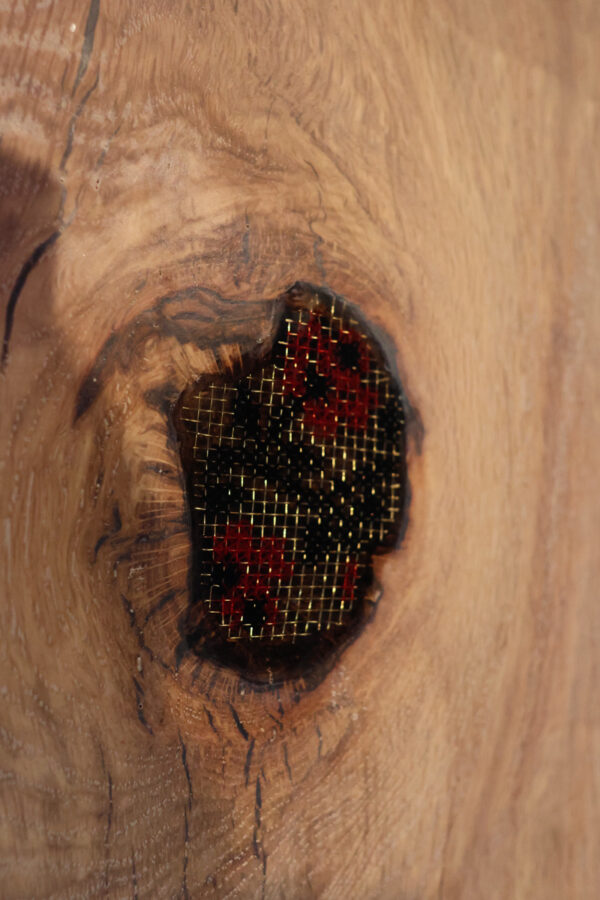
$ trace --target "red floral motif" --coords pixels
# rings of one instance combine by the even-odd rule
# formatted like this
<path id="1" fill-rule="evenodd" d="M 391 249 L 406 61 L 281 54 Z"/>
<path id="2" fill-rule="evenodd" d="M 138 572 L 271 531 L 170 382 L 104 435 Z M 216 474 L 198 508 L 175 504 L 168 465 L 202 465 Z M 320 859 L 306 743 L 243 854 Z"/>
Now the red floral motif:
<path id="1" fill-rule="evenodd" d="M 286 358 L 283 375 L 283 394 L 305 399 L 304 406 L 304 423 L 319 438 L 334 436 L 339 425 L 357 430 L 366 427 L 370 409 L 378 403 L 378 393 L 360 380 L 369 371 L 370 363 L 367 346 L 360 334 L 349 328 L 341 332 L 338 338 L 332 337 L 330 329 L 324 328 L 318 315 L 313 311 L 308 322 L 299 326 L 298 331 L 290 335 L 288 344 L 289 354 Z M 311 358 L 315 363 L 316 376 L 323 380 L 322 396 L 310 397 L 308 374 Z M 344 357 L 349 354 L 352 359 L 352 365 L 344 365 Z"/>
<path id="2" fill-rule="evenodd" d="M 342 591 L 342 600 L 345 605 L 353 606 L 354 601 L 354 595 L 356 583 L 357 569 L 357 561 L 353 559 L 348 562 L 345 570 Z"/>
<path id="3" fill-rule="evenodd" d="M 275 624 L 278 608 L 278 598 L 272 594 L 272 582 L 279 579 L 287 579 L 291 577 L 295 565 L 284 558 L 286 543 L 284 539 L 271 536 L 254 538 L 251 524 L 239 520 L 226 525 L 224 537 L 215 537 L 213 544 L 213 562 L 237 568 L 239 575 L 234 586 L 227 591 L 222 600 L 222 616 L 230 616 L 231 625 L 241 625 L 246 601 L 251 600 L 264 608 L 265 625 L 270 626 Z"/>

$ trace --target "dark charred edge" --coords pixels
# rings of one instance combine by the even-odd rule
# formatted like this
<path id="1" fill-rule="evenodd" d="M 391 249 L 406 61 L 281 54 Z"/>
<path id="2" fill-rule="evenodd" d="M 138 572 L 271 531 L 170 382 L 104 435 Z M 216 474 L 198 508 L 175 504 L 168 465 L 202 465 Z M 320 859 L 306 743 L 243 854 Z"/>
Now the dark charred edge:
<path id="1" fill-rule="evenodd" d="M 95 81 L 83 97 L 72 116 L 68 128 L 67 141 L 63 155 L 59 165 L 59 171 L 64 173 L 66 165 L 72 151 L 76 124 L 89 98 L 98 85 L 99 79 L 99 70 L 98 72 Z"/>
<path id="2" fill-rule="evenodd" d="M 244 740 L 249 741 L 249 734 L 248 732 L 242 723 L 236 710 L 234 706 L 229 702 L 229 706 L 235 723 L 238 730 L 244 739 Z"/>
<path id="3" fill-rule="evenodd" d="M 173 418 L 173 411 L 174 407 L 172 407 L 164 423 L 166 427 L 166 447 L 172 452 L 175 459 L 179 461 L 179 440 Z M 186 502 L 182 511 L 181 523 L 185 528 L 188 533 L 190 533 L 192 519 L 191 510 Z M 180 462 L 176 470 L 178 483 L 182 489 L 185 494 L 186 481 Z"/>
<path id="4" fill-rule="evenodd" d="M 112 537 L 113 537 L 121 531 L 122 526 L 122 522 L 118 503 L 115 503 L 113 510 L 113 525 L 112 529 L 106 532 L 97 540 L 92 553 L 92 561 L 96 562 L 99 550 Z"/>
<path id="5" fill-rule="evenodd" d="M 150 389 L 144 393 L 144 402 L 150 407 L 165 415 L 169 414 L 180 393 L 175 385 L 171 381 L 164 384 Z"/>
<path id="6" fill-rule="evenodd" d="M 180 592 L 174 589 L 165 593 L 155 605 L 148 612 L 144 620 L 144 626 L 148 624 L 149 620 L 165 606 L 174 599 Z"/>
<path id="7" fill-rule="evenodd" d="M 187 872 L 189 857 L 189 833 L 188 810 L 184 805 L 184 850 L 183 861 L 182 884 L 181 894 L 183 898 L 189 898 L 189 894 L 187 884 Z"/>
<path id="8" fill-rule="evenodd" d="M 283 755 L 285 767 L 291 784 L 293 782 L 292 771 L 289 763 L 288 750 L 287 744 L 283 742 Z"/>
<path id="9" fill-rule="evenodd" d="M 91 0 L 85 27 L 82 49 L 78 68 L 71 96 L 74 96 L 75 92 L 86 72 L 88 67 L 92 52 L 100 5 L 100 0 Z"/>
<path id="10" fill-rule="evenodd" d="M 248 786 L 249 780 L 249 776 L 252 758 L 255 743 L 255 739 L 253 737 L 249 744 L 244 767 L 245 785 Z"/>
<path id="11" fill-rule="evenodd" d="M 371 619 L 378 601 L 371 603 L 370 613 L 359 629 L 349 632 L 346 638 L 327 660 L 321 660 L 314 670 L 300 677 L 283 677 L 270 683 L 253 681 L 238 667 L 239 687 L 257 693 L 276 691 L 284 684 L 293 686 L 294 700 L 298 702 L 302 693 L 316 688 L 333 668 L 340 656 L 362 631 L 362 627 Z M 124 330 L 118 334 L 114 334 L 108 339 L 80 390 L 75 418 L 83 414 L 95 400 L 102 387 L 102 379 L 105 375 L 110 355 L 116 362 L 121 354 L 112 354 L 116 340 Z M 328 299 L 333 297 L 344 305 L 355 319 L 382 349 L 391 343 L 379 329 L 374 328 L 352 304 L 325 288 L 317 288 L 304 282 L 297 282 L 289 289 L 288 294 L 302 290 L 311 290 Z M 227 301 L 215 292 L 196 286 L 164 296 L 159 302 L 159 307 L 151 311 L 150 319 L 146 322 L 143 316 L 134 322 L 134 330 L 144 324 L 155 322 L 167 305 L 181 299 L 200 297 L 204 294 L 211 294 L 224 303 L 234 303 L 238 301 Z M 411 413 L 411 408 L 404 393 L 394 364 L 395 360 L 393 344 L 392 349 L 385 353 L 385 362 L 398 388 L 405 415 L 407 432 Z M 147 399 L 151 405 L 159 406 L 163 414 L 172 408 L 173 386 L 168 384 Z M 408 522 L 408 508 L 410 504 L 410 484 L 405 476 L 405 499 L 403 519 L 396 545 L 402 541 Z M 122 598 L 137 634 L 140 646 L 154 658 L 154 654 L 144 643 L 142 631 L 137 624 L 127 601 Z M 188 653 L 194 652 L 183 635 L 176 652 L 177 665 Z M 222 664 L 217 660 L 209 659 L 210 664 L 214 666 L 213 683 L 219 678 L 219 668 L 233 668 L 228 664 Z M 273 301 L 264 301 L 272 304 L 274 312 L 285 304 L 285 294 Z M 177 445 L 177 435 L 169 416 L 168 424 L 173 442 Z M 238 718 L 240 732 L 246 741 L 249 736 L 234 710 L 234 718 Z M 171 333 L 170 324 L 172 320 L 163 315 L 163 323 L 166 323 L 165 333 Z M 190 513 L 186 506 L 185 525 L 190 528 Z M 215 337 L 206 340 L 206 346 L 214 346 Z M 236 317 L 231 323 L 239 325 L 243 319 Z M 189 317 L 196 321 L 202 317 L 188 313 Z M 210 727 L 217 733 L 211 716 Z M 161 664 L 167 669 L 172 668 L 161 660 Z M 283 707 L 279 698 L 280 711 L 283 716 Z M 192 339 L 186 334 L 186 343 Z M 265 342 L 268 349 L 270 341 Z M 215 320 L 213 315 L 208 320 Z M 183 336 L 177 334 L 178 340 Z"/>
<path id="12" fill-rule="evenodd" d="M 208 720 L 209 726 L 214 733 L 220 738 L 219 732 L 215 726 L 213 717 L 209 709 L 205 705 L 204 708 Z"/>
<path id="13" fill-rule="evenodd" d="M 139 721 L 150 735 L 155 736 L 152 728 L 146 719 L 143 712 L 143 705 L 144 691 L 137 679 L 133 677 L 133 682 L 136 695 L 136 708 Z"/>
<path id="14" fill-rule="evenodd" d="M 131 854 L 132 878 L 133 900 L 138 900 L 138 890 L 137 877 L 135 863 L 135 853 L 132 847 Z"/>
<path id="15" fill-rule="evenodd" d="M 410 404 L 406 397 L 403 398 L 406 409 L 406 430 L 408 435 L 414 444 L 416 454 L 419 456 L 422 455 L 423 445 L 426 434 L 422 419 L 418 408 Z"/>
<path id="16" fill-rule="evenodd" d="M 106 341 L 100 353 L 96 359 L 90 371 L 82 383 L 79 389 L 76 400 L 74 422 L 76 422 L 93 404 L 96 400 L 102 388 L 102 376 L 111 351 L 116 344 L 118 335 L 114 332 Z"/>
<path id="17" fill-rule="evenodd" d="M 137 342 L 146 335 L 159 335 L 165 338 L 172 337 L 182 345 L 193 343 L 199 349 L 217 350 L 220 344 L 238 340 L 242 354 L 258 345 L 246 334 L 232 334 L 232 325 L 238 328 L 255 323 L 256 315 L 253 311 L 229 319 L 227 314 L 237 306 L 240 310 L 245 306 L 239 301 L 229 300 L 210 288 L 198 284 L 187 288 L 175 291 L 158 299 L 153 307 L 140 315 L 107 338 L 81 383 L 76 399 L 73 417 L 73 425 L 89 411 L 98 398 L 115 367 L 121 362 L 125 368 L 130 362 Z M 169 306 L 183 300 L 196 299 L 201 302 L 202 297 L 210 297 L 218 306 L 210 316 L 201 314 L 202 305 L 199 301 L 196 310 L 189 310 L 182 314 L 168 315 Z M 159 389 L 148 392 L 147 403 L 163 413 L 171 412 L 171 403 L 175 403 L 177 395 L 170 394 L 170 385 L 165 385 L 166 396 L 160 394 Z M 196 334 L 191 325 L 211 325 L 211 334 Z M 278 302 L 265 300 L 253 305 L 273 306 Z"/>
<path id="18" fill-rule="evenodd" d="M 281 659 L 286 653 L 285 670 L 267 680 L 261 679 L 260 675 L 249 674 L 247 656 L 234 658 L 228 645 L 204 646 L 196 652 L 185 632 L 185 624 L 180 624 L 180 639 L 175 654 L 177 667 L 189 655 L 196 656 L 200 662 L 205 660 L 214 667 L 213 682 L 219 677 L 219 670 L 233 670 L 239 677 L 240 694 L 251 693 L 256 694 L 273 693 L 285 686 L 289 689 L 289 697 L 293 703 L 298 704 L 304 694 L 317 688 L 336 665 L 341 656 L 359 636 L 372 619 L 383 595 L 382 587 L 376 579 L 372 564 L 365 569 L 365 579 L 367 590 L 362 605 L 358 605 L 354 620 L 334 631 L 303 638 L 303 645 L 295 645 L 295 659 L 290 658 L 288 644 L 279 648 Z M 401 531 L 393 534 L 394 540 L 388 547 L 380 546 L 377 557 L 387 550 L 394 549 L 399 545 L 398 533 L 403 535 L 408 523 L 404 520 Z M 306 657 L 311 656 L 310 666 L 306 666 Z M 193 586 L 188 593 L 193 598 Z"/>
<path id="19" fill-rule="evenodd" d="M 404 414 L 405 424 L 401 438 L 401 454 L 403 461 L 401 476 L 404 487 L 404 503 L 395 530 L 373 553 L 370 565 L 365 568 L 365 592 L 362 609 L 358 608 L 355 620 L 348 623 L 335 634 L 336 645 L 332 645 L 330 635 L 324 636 L 322 653 L 314 655 L 311 665 L 308 669 L 300 658 L 296 667 L 290 665 L 287 672 L 275 677 L 269 673 L 269 681 L 249 675 L 245 662 L 237 662 L 230 656 L 230 648 L 209 647 L 205 643 L 198 655 L 215 667 L 215 678 L 220 669 L 236 671 L 241 689 L 256 694 L 275 692 L 285 685 L 291 688 L 293 701 L 298 703 L 302 695 L 317 688 L 336 665 L 340 657 L 359 636 L 372 619 L 383 595 L 383 591 L 375 576 L 373 561 L 384 553 L 398 549 L 404 537 L 409 521 L 408 513 L 412 495 L 408 475 L 406 457 L 406 441 L 407 423 L 411 408 L 404 391 L 398 368 L 395 344 L 383 329 L 368 320 L 359 308 L 325 286 L 319 287 L 308 282 L 296 281 L 272 303 L 276 319 L 270 343 L 265 341 L 259 357 L 255 356 L 250 366 L 243 354 L 239 372 L 231 372 L 227 376 L 203 375 L 195 384 L 201 384 L 208 376 L 212 382 L 221 377 L 227 381 L 261 366 L 275 344 L 283 322 L 285 307 L 307 294 L 316 294 L 323 300 L 339 305 L 351 316 L 370 339 L 375 350 L 386 367 L 397 390 Z M 186 634 L 184 622 L 180 622 L 180 640 L 176 652 L 177 666 L 189 654 L 196 654 Z M 194 601 L 194 571 L 196 567 L 193 561 L 188 572 L 189 609 Z M 303 638 L 302 657 L 306 655 L 310 638 Z M 189 490 L 187 490 L 189 520 L 191 528 L 192 515 L 189 506 Z M 174 420 L 183 397 L 182 394 L 173 415 Z"/>
<path id="20" fill-rule="evenodd" d="M 29 276 L 48 250 L 62 234 L 62 227 L 50 234 L 44 241 L 37 245 L 23 265 L 16 280 L 10 295 L 5 313 L 5 320 L 0 369 L 6 365 L 17 303 Z"/>

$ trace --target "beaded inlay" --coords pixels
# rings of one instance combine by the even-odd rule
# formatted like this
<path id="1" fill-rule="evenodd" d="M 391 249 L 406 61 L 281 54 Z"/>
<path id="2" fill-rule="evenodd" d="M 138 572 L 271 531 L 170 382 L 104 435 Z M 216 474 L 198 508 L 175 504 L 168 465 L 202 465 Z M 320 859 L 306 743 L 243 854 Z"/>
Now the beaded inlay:
<path id="1" fill-rule="evenodd" d="M 202 379 L 184 397 L 179 416 L 189 437 L 184 458 L 191 504 L 195 560 L 194 597 L 196 638 L 208 631 L 226 641 L 295 643 L 315 633 L 342 629 L 354 619 L 372 581 L 371 560 L 375 551 L 395 541 L 405 500 L 404 413 L 400 391 L 372 338 L 348 306 L 331 294 L 298 288 L 288 293 L 280 326 L 270 354 L 236 377 L 220 374 Z"/>

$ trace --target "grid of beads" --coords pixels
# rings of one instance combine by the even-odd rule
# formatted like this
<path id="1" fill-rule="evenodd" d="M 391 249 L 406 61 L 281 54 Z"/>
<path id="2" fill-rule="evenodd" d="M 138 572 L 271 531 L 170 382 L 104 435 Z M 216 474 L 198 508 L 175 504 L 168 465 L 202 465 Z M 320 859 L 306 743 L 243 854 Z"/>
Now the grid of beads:
<path id="1" fill-rule="evenodd" d="M 371 556 L 396 533 L 404 496 L 402 443 L 404 416 L 400 394 L 384 363 L 359 324 L 335 299 L 327 306 L 314 296 L 310 304 L 287 306 L 270 358 L 236 379 L 216 378 L 201 383 L 183 412 L 193 439 L 191 485 L 196 567 L 194 603 L 200 603 L 225 640 L 292 641 L 349 623 L 369 584 Z"/>

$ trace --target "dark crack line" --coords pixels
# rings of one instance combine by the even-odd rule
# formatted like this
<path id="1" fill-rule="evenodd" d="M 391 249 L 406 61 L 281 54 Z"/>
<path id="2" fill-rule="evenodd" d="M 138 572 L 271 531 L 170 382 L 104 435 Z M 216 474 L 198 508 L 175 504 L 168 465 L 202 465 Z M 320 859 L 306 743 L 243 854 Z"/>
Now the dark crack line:
<path id="1" fill-rule="evenodd" d="M 124 594 L 121 594 L 121 601 L 129 619 L 130 625 L 134 632 L 137 638 L 139 648 L 143 651 L 147 653 L 151 662 L 157 661 L 163 669 L 167 670 L 170 668 L 163 659 L 157 656 L 145 642 L 143 631 L 138 624 L 134 609 L 131 607 L 127 598 Z"/>
<path id="2" fill-rule="evenodd" d="M 262 808 L 262 798 L 260 782 L 260 776 L 257 776 L 256 782 L 255 803 L 255 824 L 253 834 L 253 847 L 254 853 L 257 859 L 262 862 L 263 874 L 263 878 L 266 878 L 267 864 L 267 856 L 262 843 L 262 838 L 261 834 L 262 822 L 261 812 Z"/>
<path id="3" fill-rule="evenodd" d="M 8 356 L 9 344 L 13 328 L 16 306 L 31 271 L 36 267 L 47 251 L 56 241 L 63 231 L 61 226 L 35 248 L 23 265 L 11 292 L 5 314 L 5 324 L 2 350 L 1 367 L 4 367 Z"/>
<path id="4" fill-rule="evenodd" d="M 255 739 L 253 737 L 249 745 L 245 763 L 244 767 L 245 783 L 247 788 L 249 781 L 249 776 L 252 758 L 255 743 Z"/>
<path id="5" fill-rule="evenodd" d="M 92 553 L 92 559 L 95 564 L 99 551 L 106 542 L 112 537 L 119 533 L 122 527 L 122 522 L 118 503 L 115 503 L 113 509 L 113 519 L 112 528 L 106 532 L 97 540 Z"/>
<path id="6" fill-rule="evenodd" d="M 97 86 L 99 81 L 99 72 L 98 70 L 94 83 L 86 93 L 80 102 L 71 118 L 68 129 L 67 141 L 63 155 L 59 167 L 59 171 L 64 173 L 67 162 L 71 154 L 73 147 L 73 143 L 76 125 L 79 118 L 90 96 Z"/>
<path id="7" fill-rule="evenodd" d="M 100 0 L 91 0 L 84 32 L 84 36 L 80 60 L 71 96 L 74 96 L 75 92 L 87 70 L 92 53 L 95 34 L 99 14 Z"/>
<path id="8" fill-rule="evenodd" d="M 133 680 L 136 696 L 136 707 L 138 718 L 141 723 L 150 735 L 154 735 L 153 729 L 144 716 L 143 707 L 144 690 L 136 678 L 134 676 Z"/>
<path id="9" fill-rule="evenodd" d="M 179 737 L 181 752 L 182 763 L 186 776 L 188 787 L 188 808 L 191 812 L 193 799 L 193 790 L 190 772 L 187 762 L 187 748 L 179 732 Z"/>
<path id="10" fill-rule="evenodd" d="M 172 590 L 165 593 L 149 611 L 144 620 L 144 626 L 148 624 L 149 620 L 163 608 L 168 603 L 176 597 L 178 592 L 176 590 Z"/>
<path id="11" fill-rule="evenodd" d="M 218 731 L 214 723 L 214 719 L 209 709 L 204 705 L 205 714 L 206 713 L 209 725 L 212 731 L 218 736 L 220 736 Z"/>
<path id="12" fill-rule="evenodd" d="M 63 188 L 58 215 L 60 226 L 34 249 L 23 265 L 16 280 L 10 295 L 5 313 L 4 333 L 0 363 L 0 370 L 4 369 L 7 360 L 17 304 L 29 276 L 47 252 L 71 223 L 72 216 L 68 222 L 63 222 L 62 217 L 65 201 L 65 192 Z M 58 169 L 64 173 L 66 164 L 72 151 L 76 123 L 82 112 L 84 107 L 99 81 L 99 70 L 93 85 L 83 97 L 71 119 L 69 124 L 66 147 Z M 92 5 L 99 5 L 99 0 L 92 0 Z"/>
<path id="13" fill-rule="evenodd" d="M 289 763 L 288 752 L 287 744 L 283 743 L 283 750 L 284 762 L 288 775 L 290 782 L 293 783 L 292 773 L 291 768 Z"/>
<path id="14" fill-rule="evenodd" d="M 238 729 L 244 740 L 249 741 L 249 734 L 248 732 L 242 723 L 236 710 L 230 702 L 229 705 L 233 718 Z"/>

